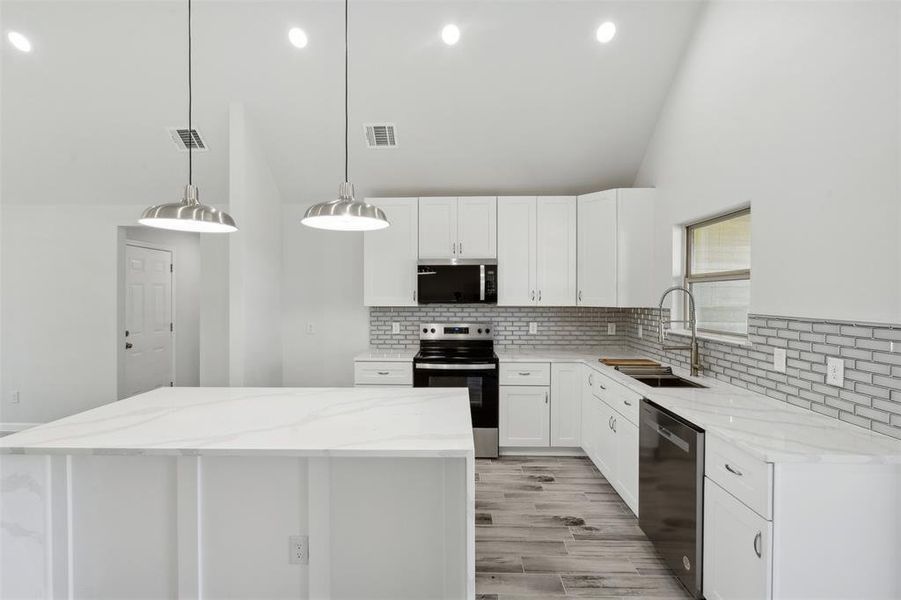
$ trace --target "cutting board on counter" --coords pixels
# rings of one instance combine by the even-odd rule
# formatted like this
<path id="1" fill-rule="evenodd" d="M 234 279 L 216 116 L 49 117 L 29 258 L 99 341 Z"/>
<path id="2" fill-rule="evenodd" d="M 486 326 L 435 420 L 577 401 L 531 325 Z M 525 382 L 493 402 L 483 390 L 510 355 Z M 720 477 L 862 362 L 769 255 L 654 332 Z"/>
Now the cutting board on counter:
<path id="1" fill-rule="evenodd" d="M 660 366 L 660 363 L 649 359 L 642 359 L 638 358 L 630 359 L 608 358 L 602 358 L 598 361 L 608 366 L 617 367 L 621 366 L 644 367 L 653 367 Z"/>

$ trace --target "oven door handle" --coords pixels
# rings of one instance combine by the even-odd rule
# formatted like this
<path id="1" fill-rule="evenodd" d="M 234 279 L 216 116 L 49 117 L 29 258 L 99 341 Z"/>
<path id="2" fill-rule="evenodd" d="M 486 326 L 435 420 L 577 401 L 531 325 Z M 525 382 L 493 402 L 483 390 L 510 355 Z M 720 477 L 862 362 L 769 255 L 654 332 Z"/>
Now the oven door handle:
<path id="1" fill-rule="evenodd" d="M 492 363 L 482 364 L 456 364 L 434 363 L 418 363 L 414 365 L 415 369 L 432 370 L 459 370 L 463 371 L 476 370 L 496 370 L 496 365 Z"/>

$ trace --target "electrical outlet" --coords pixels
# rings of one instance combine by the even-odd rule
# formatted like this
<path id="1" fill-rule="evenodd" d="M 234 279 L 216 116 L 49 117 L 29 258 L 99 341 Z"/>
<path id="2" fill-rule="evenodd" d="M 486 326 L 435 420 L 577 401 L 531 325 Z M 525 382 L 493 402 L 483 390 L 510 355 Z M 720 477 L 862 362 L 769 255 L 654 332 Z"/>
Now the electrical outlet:
<path id="1" fill-rule="evenodd" d="M 396 322 L 392 322 L 392 334 L 399 334 L 400 332 L 400 323 Z"/>
<path id="2" fill-rule="evenodd" d="M 296 535 L 292 536 L 289 536 L 289 564 L 298 564 L 309 565 L 309 539 L 307 535 Z"/>
<path id="3" fill-rule="evenodd" d="M 614 323 L 608 323 L 607 326 L 607 334 L 610 335 L 615 335 L 616 333 L 616 324 Z"/>
<path id="4" fill-rule="evenodd" d="M 307 335 L 311 335 L 315 334 L 315 327 L 314 323 L 310 322 L 309 321 L 306 325 L 306 333 Z"/>
<path id="5" fill-rule="evenodd" d="M 19 392 L 18 390 L 14 390 L 10 392 L 9 397 L 9 403 L 12 404 L 19 404 L 20 401 Z"/>
<path id="6" fill-rule="evenodd" d="M 641 338 L 643 337 L 643 327 L 640 323 L 638 326 L 638 337 Z"/>
<path id="7" fill-rule="evenodd" d="M 827 366 L 826 383 L 830 385 L 841 387 L 844 383 L 844 363 L 843 359 L 834 357 L 827 357 Z"/>
<path id="8" fill-rule="evenodd" d="M 782 348 L 775 348 L 773 355 L 773 369 L 777 372 L 782 373 L 786 373 L 786 350 Z"/>
<path id="9" fill-rule="evenodd" d="M 537 326 L 537 322 L 529 322 L 529 334 L 537 334 L 538 332 Z"/>

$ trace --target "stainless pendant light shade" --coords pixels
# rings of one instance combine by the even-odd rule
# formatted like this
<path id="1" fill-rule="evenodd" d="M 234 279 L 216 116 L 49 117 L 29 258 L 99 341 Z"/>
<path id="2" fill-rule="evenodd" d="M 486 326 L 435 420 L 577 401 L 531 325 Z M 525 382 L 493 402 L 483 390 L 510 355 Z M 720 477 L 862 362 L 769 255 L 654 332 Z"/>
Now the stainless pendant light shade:
<path id="1" fill-rule="evenodd" d="M 201 204 L 198 200 L 198 189 L 192 185 L 186 185 L 183 202 L 162 204 L 153 206 L 146 209 L 139 220 L 141 224 L 152 227 L 172 230 L 205 233 L 226 233 L 236 231 L 237 227 L 233 218 L 228 214 L 213 207 Z"/>
<path id="2" fill-rule="evenodd" d="M 146 209 L 139 220 L 140 224 L 156 228 L 180 231 L 204 233 L 227 233 L 237 231 L 237 227 L 233 218 L 227 213 L 199 202 L 197 187 L 193 185 L 193 159 L 194 133 L 192 121 L 192 1 L 188 0 L 188 128 L 188 184 L 185 188 L 184 196 L 181 202 L 156 205 Z"/>
<path id="3" fill-rule="evenodd" d="M 339 186 L 338 199 L 315 204 L 306 211 L 301 223 L 312 228 L 341 231 L 368 231 L 387 228 L 390 224 L 383 210 L 365 202 L 355 200 L 353 185 L 349 182 L 348 171 L 348 0 L 345 0 L 345 122 L 345 181 Z"/>
<path id="4" fill-rule="evenodd" d="M 385 214 L 381 209 L 373 205 L 354 199 L 353 184 L 344 181 L 339 187 L 338 199 L 313 205 L 306 212 L 301 223 L 312 228 L 331 230 L 354 231 L 364 231 L 382 229 L 388 227 L 389 223 Z"/>

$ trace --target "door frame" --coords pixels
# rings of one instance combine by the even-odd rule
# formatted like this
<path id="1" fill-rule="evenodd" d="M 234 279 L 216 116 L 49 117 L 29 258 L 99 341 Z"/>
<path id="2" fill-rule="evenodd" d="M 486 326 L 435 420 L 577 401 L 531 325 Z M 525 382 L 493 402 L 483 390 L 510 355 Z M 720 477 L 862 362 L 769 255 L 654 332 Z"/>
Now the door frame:
<path id="1" fill-rule="evenodd" d="M 175 248 L 162 244 L 131 239 L 122 234 L 119 241 L 118 253 L 117 304 L 117 325 L 115 333 L 115 339 L 117 359 L 117 401 L 124 398 L 125 357 L 124 352 L 125 309 L 126 249 L 129 246 L 167 252 L 170 253 L 172 268 L 170 272 L 170 299 L 172 330 L 170 334 L 171 346 L 170 379 L 175 386 L 178 382 L 176 377 L 177 343 L 177 335 L 178 329 L 176 303 L 177 296 L 175 270 L 177 266 L 177 258 Z"/>

